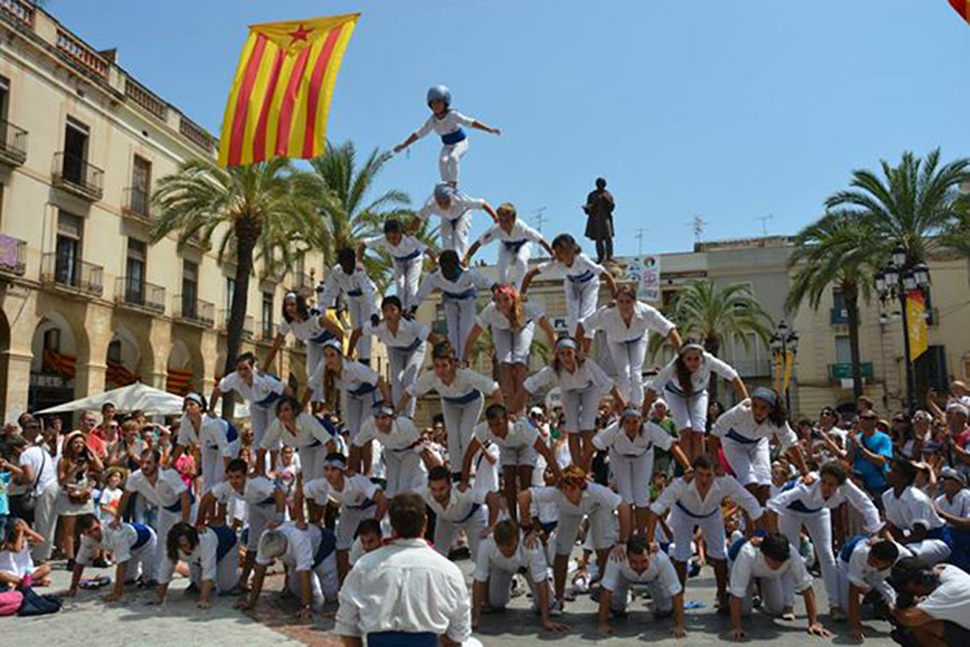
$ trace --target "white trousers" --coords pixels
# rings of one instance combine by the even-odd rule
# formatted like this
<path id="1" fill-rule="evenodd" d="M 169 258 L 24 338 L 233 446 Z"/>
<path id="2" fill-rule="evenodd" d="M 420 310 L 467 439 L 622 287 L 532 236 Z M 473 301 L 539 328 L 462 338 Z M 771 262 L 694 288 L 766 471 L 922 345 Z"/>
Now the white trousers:
<path id="1" fill-rule="evenodd" d="M 343 391 L 343 398 L 342 409 L 344 412 L 344 422 L 348 431 L 348 440 L 352 442 L 358 433 L 363 423 L 368 417 L 372 415 L 374 405 L 380 396 L 380 392 L 375 389 L 374 391 L 358 396 Z"/>
<path id="2" fill-rule="evenodd" d="M 511 285 L 518 290 L 524 277 L 528 270 L 528 261 L 530 257 L 531 243 L 525 243 L 515 251 L 507 247 L 503 242 L 498 241 L 499 248 L 497 258 L 498 283 Z"/>
<path id="3" fill-rule="evenodd" d="M 390 372 L 390 385 L 393 403 L 399 402 L 407 387 L 414 383 L 423 364 L 426 353 L 426 344 L 423 344 L 413 351 L 405 351 L 387 348 Z M 408 404 L 403 413 L 404 417 L 413 418 L 416 410 L 417 398 L 410 398 Z"/>
<path id="4" fill-rule="evenodd" d="M 489 571 L 488 580 L 488 602 L 490 607 L 494 609 L 505 609 L 511 600 L 512 581 L 516 572 L 497 568 L 493 566 Z M 532 593 L 533 603 L 533 608 L 538 608 L 537 586 L 548 587 L 548 582 L 544 580 L 538 583 L 534 582 L 530 573 L 524 577 Z"/>
<path id="5" fill-rule="evenodd" d="M 705 540 L 707 555 L 710 559 L 723 560 L 727 557 L 725 545 L 726 541 L 723 517 L 719 510 L 709 516 L 700 518 L 691 516 L 686 513 L 675 504 L 672 508 L 667 520 L 672 534 L 673 547 L 670 552 L 670 557 L 674 560 L 680 562 L 688 562 L 693 555 L 692 544 L 694 537 L 694 529 L 699 527 Z"/>
<path id="6" fill-rule="evenodd" d="M 457 253 L 459 260 L 463 259 L 469 248 L 469 238 L 472 225 L 472 218 L 469 212 L 465 212 L 462 216 L 453 220 L 443 217 L 440 220 L 439 232 L 442 251 L 453 250 Z"/>
<path id="7" fill-rule="evenodd" d="M 439 515 L 436 520 L 434 536 L 434 550 L 447 557 L 454 545 L 460 529 L 465 531 L 471 556 L 472 564 L 477 562 L 478 549 L 481 539 L 480 534 L 483 529 L 487 527 L 487 509 L 486 505 L 480 505 L 465 521 L 453 521 L 445 520 Z"/>
<path id="8" fill-rule="evenodd" d="M 335 530 L 336 544 L 336 550 L 349 550 L 353 543 L 357 529 L 360 522 L 366 519 L 375 518 L 377 510 L 376 504 L 363 508 L 352 508 L 342 505 L 340 506 L 339 515 Z"/>
<path id="9" fill-rule="evenodd" d="M 650 592 L 654 611 L 664 613 L 671 611 L 673 607 L 673 596 L 670 595 L 669 589 L 661 584 L 660 578 L 657 578 L 647 583 L 647 587 Z M 611 603 L 611 610 L 621 612 L 626 610 L 630 584 L 625 578 L 620 577 L 616 587 L 612 592 Z"/>
<path id="10" fill-rule="evenodd" d="M 34 530 L 44 538 L 43 543 L 35 545 L 31 548 L 31 555 L 35 562 L 43 563 L 48 561 L 52 552 L 56 525 L 58 516 L 57 503 L 60 488 L 57 480 L 53 479 L 35 498 L 34 519 Z"/>
<path id="11" fill-rule="evenodd" d="M 246 550 L 255 553 L 258 548 L 258 543 L 268 524 L 277 518 L 275 504 L 257 505 L 247 504 L 247 520 L 248 528 Z"/>
<path id="12" fill-rule="evenodd" d="M 607 341 L 610 354 L 617 371 L 617 385 L 622 395 L 630 404 L 641 405 L 644 398 L 644 390 L 642 372 L 647 346 L 647 335 L 643 335 L 641 338 L 627 342 L 617 342 Z"/>
<path id="13" fill-rule="evenodd" d="M 126 581 L 133 581 L 141 577 L 145 581 L 155 579 L 157 571 L 156 561 L 158 550 L 157 544 L 159 543 L 157 536 L 153 533 L 148 542 L 139 548 L 130 551 L 130 557 L 126 564 L 126 568 L 125 575 Z"/>
<path id="14" fill-rule="evenodd" d="M 386 469 L 386 479 L 385 496 L 389 499 L 400 493 L 417 491 L 427 478 L 427 470 L 420 455 L 416 454 L 412 449 L 397 451 L 385 448 L 383 453 Z"/>
<path id="15" fill-rule="evenodd" d="M 253 438 L 253 447 L 259 447 L 268 427 L 276 420 L 275 409 L 275 404 L 267 407 L 251 402 L 249 404 L 251 429 Z M 278 449 L 279 442 L 271 449 Z"/>
<path id="16" fill-rule="evenodd" d="M 490 326 L 490 332 L 495 350 L 498 363 L 529 365 L 531 345 L 534 338 L 536 326 L 535 322 L 530 322 L 520 330 L 500 329 L 495 326 Z"/>
<path id="17" fill-rule="evenodd" d="M 755 443 L 747 444 L 725 437 L 720 440 L 726 458 L 738 482 L 745 486 L 752 484 L 763 485 L 771 485 L 771 469 L 770 450 L 768 438 L 763 438 Z"/>
<path id="18" fill-rule="evenodd" d="M 418 304 L 415 299 L 419 289 L 423 262 L 423 254 L 414 259 L 403 261 L 393 260 L 394 278 L 393 283 L 398 297 L 401 301 L 404 311 Z"/>
<path id="19" fill-rule="evenodd" d="M 665 387 L 663 395 L 668 405 L 671 416 L 677 425 L 678 431 L 688 429 L 696 432 L 705 433 L 707 420 L 708 398 L 708 393 L 706 389 L 699 393 L 695 393 L 688 398 Z"/>
<path id="20" fill-rule="evenodd" d="M 323 359 L 322 344 L 311 341 L 306 341 L 306 373 L 308 377 L 314 375 L 319 364 Z M 321 371 L 318 378 L 314 381 L 307 384 L 308 388 L 312 389 L 314 402 L 323 400 L 324 391 L 323 388 L 323 371 Z"/>
<path id="21" fill-rule="evenodd" d="M 838 606 L 843 610 L 847 611 L 849 607 L 850 582 L 848 576 L 848 564 L 839 558 L 836 569 L 838 580 Z M 896 600 L 896 593 L 886 579 L 866 578 L 865 580 L 870 590 L 875 590 L 890 604 L 895 604 Z"/>
<path id="22" fill-rule="evenodd" d="M 454 144 L 447 144 L 443 145 L 439 155 L 438 163 L 441 180 L 445 183 L 450 183 L 457 186 L 459 175 L 460 160 L 466 153 L 469 147 L 469 139 L 467 138 Z"/>
<path id="23" fill-rule="evenodd" d="M 464 352 L 465 344 L 474 325 L 477 314 L 476 310 L 477 298 L 473 297 L 462 299 L 443 297 L 443 306 L 446 322 L 448 340 L 456 354 L 460 355 Z"/>
<path id="24" fill-rule="evenodd" d="M 361 329 L 364 323 L 368 321 L 372 315 L 376 313 L 375 304 L 364 295 L 356 297 L 347 297 L 346 300 L 351 325 L 353 329 Z M 371 354 L 372 338 L 368 335 L 362 335 L 359 340 L 356 349 L 357 355 L 359 360 L 366 363 L 370 358 Z"/>
<path id="25" fill-rule="evenodd" d="M 948 559 L 951 553 L 951 549 L 943 540 L 935 539 L 924 539 L 924 541 L 904 544 L 907 549 L 919 560 L 923 566 L 928 568 L 943 562 Z"/>
<path id="26" fill-rule="evenodd" d="M 831 514 L 829 509 L 824 508 L 816 513 L 804 513 L 791 510 L 786 510 L 778 515 L 778 524 L 780 532 L 789 540 L 793 550 L 797 552 L 800 548 L 801 540 L 800 530 L 804 525 L 814 545 L 830 604 L 839 599 L 839 588 L 837 571 L 832 539 Z"/>
<path id="27" fill-rule="evenodd" d="M 564 410 L 566 423 L 565 428 L 566 433 L 576 433 L 595 430 L 599 404 L 601 397 L 601 392 L 594 384 L 582 390 L 564 390 L 561 395 Z"/>
<path id="28" fill-rule="evenodd" d="M 239 582 L 239 559 L 237 550 L 238 545 L 231 549 L 218 561 L 215 585 L 216 592 L 221 593 L 225 593 L 233 589 Z M 190 572 L 190 581 L 197 586 L 201 586 L 202 580 L 202 570 L 200 565 L 196 563 L 192 563 L 189 568 Z"/>
<path id="29" fill-rule="evenodd" d="M 751 615 L 753 608 L 753 598 L 756 580 L 760 583 L 761 607 L 764 612 L 771 616 L 780 616 L 784 608 L 794 606 L 794 585 L 790 572 L 778 577 L 752 578 L 745 597 L 742 601 L 742 615 Z"/>
<path id="30" fill-rule="evenodd" d="M 201 495 L 203 496 L 207 493 L 217 484 L 223 481 L 225 472 L 225 461 L 221 452 L 218 447 L 214 448 L 208 445 L 203 445 L 201 449 L 201 454 L 203 485 Z M 232 458 L 238 457 L 240 443 L 239 438 L 228 444 L 233 453 Z"/>
<path id="31" fill-rule="evenodd" d="M 480 396 L 465 404 L 459 404 L 447 401 L 442 397 L 441 404 L 447 438 L 447 446 L 449 466 L 452 472 L 460 472 L 465 451 L 469 444 L 484 407 L 484 397 Z"/>
<path id="32" fill-rule="evenodd" d="M 336 556 L 336 551 L 332 551 L 319 565 L 312 569 L 311 574 L 312 605 L 316 611 L 323 607 L 327 599 L 334 600 L 337 596 L 339 586 Z M 286 585 L 289 592 L 298 598 L 301 594 L 299 582 L 299 573 L 293 565 L 287 565 Z"/>
<path id="33" fill-rule="evenodd" d="M 570 336 L 575 337 L 578 321 L 591 315 L 595 312 L 600 284 L 600 278 L 595 276 L 586 282 L 572 282 L 568 278 L 564 279 L 567 324 Z"/>
<path id="34" fill-rule="evenodd" d="M 593 550 L 605 550 L 613 547 L 617 537 L 613 511 L 603 506 L 598 506 L 588 515 L 589 525 L 586 542 Z M 564 512 L 560 507 L 558 524 L 556 531 L 556 555 L 562 555 L 571 554 L 583 516 Z"/>
<path id="35" fill-rule="evenodd" d="M 327 452 L 326 445 L 320 444 L 300 447 L 297 449 L 300 459 L 300 470 L 303 475 L 304 482 L 322 477 L 323 462 Z"/>
<path id="36" fill-rule="evenodd" d="M 637 457 L 628 457 L 611 450 L 609 454 L 612 480 L 623 501 L 638 508 L 645 508 L 649 506 L 650 500 L 650 483 L 653 471 L 654 451 L 650 450 Z"/>

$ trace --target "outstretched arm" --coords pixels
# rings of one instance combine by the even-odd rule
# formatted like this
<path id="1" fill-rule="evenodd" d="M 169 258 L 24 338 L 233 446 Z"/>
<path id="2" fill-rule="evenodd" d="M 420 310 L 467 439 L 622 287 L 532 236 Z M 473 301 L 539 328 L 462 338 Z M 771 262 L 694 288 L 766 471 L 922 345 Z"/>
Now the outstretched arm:
<path id="1" fill-rule="evenodd" d="M 501 135 L 500 129 L 491 127 L 476 119 L 472 121 L 471 127 L 477 129 L 481 130 L 488 133 L 496 135 Z"/>
<path id="2" fill-rule="evenodd" d="M 470 331 L 463 351 L 462 360 L 465 364 L 468 364 L 475 344 L 483 331 L 482 326 L 477 323 L 475 323 Z"/>
<path id="3" fill-rule="evenodd" d="M 535 279 L 533 278 L 539 274 L 539 268 L 533 268 L 527 272 L 523 279 L 520 292 L 521 296 L 525 296 L 531 283 Z"/>

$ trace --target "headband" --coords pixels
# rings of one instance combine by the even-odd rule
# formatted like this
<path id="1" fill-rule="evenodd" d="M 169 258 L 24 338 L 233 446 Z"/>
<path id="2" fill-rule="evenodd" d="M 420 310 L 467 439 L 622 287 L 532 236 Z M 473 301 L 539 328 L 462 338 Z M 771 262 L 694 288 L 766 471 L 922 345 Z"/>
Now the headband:
<path id="1" fill-rule="evenodd" d="M 191 392 L 184 396 L 184 400 L 194 401 L 201 406 L 203 406 L 203 401 L 201 396 L 197 393 Z"/>
<path id="2" fill-rule="evenodd" d="M 298 299 L 298 296 L 296 292 L 292 291 L 288 291 L 284 296 L 284 300 L 289 298 Z"/>
<path id="3" fill-rule="evenodd" d="M 964 417 L 968 416 L 968 408 L 961 403 L 956 401 L 953 401 L 946 405 L 946 412 L 962 414 Z"/>
<path id="4" fill-rule="evenodd" d="M 777 404 L 778 398 L 777 394 L 772 390 L 765 387 L 758 387 L 751 393 L 751 398 L 757 398 L 763 400 L 773 407 Z"/>
<path id="5" fill-rule="evenodd" d="M 329 339 L 320 345 L 322 349 L 328 348 L 332 348 L 340 354 L 343 355 L 343 349 L 341 344 L 338 340 L 334 339 Z"/>
<path id="6" fill-rule="evenodd" d="M 576 342 L 572 339 L 568 337 L 564 337 L 559 339 L 556 343 L 556 350 L 570 348 L 576 350 L 578 349 Z"/>
<path id="7" fill-rule="evenodd" d="M 643 418 L 642 411 L 638 407 L 630 406 L 625 408 L 622 412 L 620 417 L 621 421 L 630 418 Z"/>
<path id="8" fill-rule="evenodd" d="M 681 355 L 685 354 L 688 350 L 697 350 L 703 354 L 705 351 L 704 347 L 697 343 L 691 342 L 681 346 L 679 353 Z"/>
<path id="9" fill-rule="evenodd" d="M 342 470 L 346 470 L 347 466 L 346 459 L 342 456 L 339 458 L 328 458 L 323 461 L 323 467 L 329 467 L 338 469 Z"/>
<path id="10" fill-rule="evenodd" d="M 502 294 L 512 299 L 516 299 L 518 297 L 518 293 L 515 287 L 511 285 L 507 285 L 503 284 L 498 286 L 495 290 L 496 295 Z"/>
<path id="11" fill-rule="evenodd" d="M 395 413 L 395 409 L 387 404 L 382 403 L 374 406 L 372 413 L 373 417 L 381 417 L 385 416 L 389 417 L 393 417 Z"/>

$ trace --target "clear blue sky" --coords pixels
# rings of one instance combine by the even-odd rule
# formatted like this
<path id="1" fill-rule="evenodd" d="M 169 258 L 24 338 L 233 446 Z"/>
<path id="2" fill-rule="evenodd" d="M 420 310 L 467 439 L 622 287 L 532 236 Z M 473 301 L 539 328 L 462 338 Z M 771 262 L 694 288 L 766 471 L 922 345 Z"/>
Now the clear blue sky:
<path id="1" fill-rule="evenodd" d="M 772 0 L 634 0 L 595 3 L 570 0 L 382 0 L 337 2 L 218 0 L 150 2 L 49 0 L 47 9 L 97 48 L 119 47 L 121 64 L 144 83 L 214 132 L 218 132 L 230 83 L 250 23 L 361 11 L 362 17 L 346 55 L 334 95 L 328 135 L 332 141 L 353 140 L 362 151 L 393 146 L 427 118 L 424 95 L 429 85 L 445 82 L 452 90 L 456 109 L 503 129 L 502 138 L 475 132 L 462 170 L 462 190 L 496 204 L 511 200 L 523 215 L 545 206 L 547 237 L 564 230 L 580 236 L 585 218 L 579 208 L 596 175 L 605 175 L 616 198 L 617 253 L 637 253 L 636 228 L 645 227 L 644 252 L 687 250 L 694 240 L 690 222 L 696 213 L 708 221 L 705 240 L 761 235 L 764 215 L 769 233 L 793 233 L 819 214 L 824 197 L 845 185 L 852 168 L 876 166 L 881 158 L 897 159 L 904 149 L 924 152 L 941 145 L 945 159 L 970 154 L 970 30 L 943 0 L 821 0 L 813 3 Z M 429 138 L 412 147 L 410 158 L 395 157 L 381 178 L 381 186 L 405 189 L 417 204 L 428 195 L 437 177 L 437 143 Z"/>

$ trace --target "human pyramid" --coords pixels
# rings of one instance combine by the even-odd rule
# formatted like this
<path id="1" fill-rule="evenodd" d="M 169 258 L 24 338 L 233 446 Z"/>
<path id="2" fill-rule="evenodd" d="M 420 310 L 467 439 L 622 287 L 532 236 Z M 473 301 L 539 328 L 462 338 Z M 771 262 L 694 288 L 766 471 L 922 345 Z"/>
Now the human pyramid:
<path id="1" fill-rule="evenodd" d="M 783 402 L 773 389 L 748 389 L 734 368 L 678 334 L 675 325 L 586 255 L 568 232 L 549 241 L 518 219 L 513 204 L 492 205 L 458 191 L 460 161 L 470 146 L 465 127 L 499 135 L 500 131 L 453 110 L 448 89 L 437 85 L 426 94 L 432 117 L 394 150 L 399 152 L 433 131 L 441 137 L 440 180 L 417 218 L 439 217 L 440 252 L 413 237 L 413 224 L 388 219 L 381 235 L 340 251 L 312 306 L 294 292 L 286 295 L 279 333 L 263 365 L 268 367 L 289 333 L 306 343 L 308 386 L 304 394 L 290 393 L 281 379 L 261 370 L 252 353 L 243 354 L 209 399 L 189 393 L 170 455 L 148 449 L 127 481 L 116 519 L 103 523 L 86 514 L 78 522 L 82 540 L 72 590 L 100 551 L 111 551 L 118 566 L 117 585 L 109 600 L 122 597 L 125 582 L 138 576 L 157 586 L 156 602 L 163 602 L 178 561 L 187 562 L 200 607 L 207 607 L 214 592 L 240 593 L 239 609 L 255 607 L 269 566 L 278 560 L 286 569 L 286 588 L 300 600 L 303 620 L 339 596 L 336 632 L 346 637 L 400 630 L 403 620 L 368 598 L 365 579 L 379 564 L 389 507 L 419 500 L 433 516 L 432 547 L 447 559 L 463 540 L 474 565 L 471 588 L 439 590 L 422 602 L 426 616 L 445 618 L 437 633 L 455 645 L 508 604 L 523 573 L 542 631 L 567 632 L 567 602 L 579 592 L 599 596 L 598 632 L 611 633 L 613 618 L 625 616 L 633 590 L 648 589 L 655 618 L 669 618 L 674 636 L 686 635 L 685 586 L 701 555 L 716 576 L 718 611 L 730 617 L 730 637 L 744 637 L 743 620 L 759 598 L 762 611 L 793 621 L 794 593 L 803 596 L 809 634 L 824 637 L 806 559 L 819 565 L 833 620 L 849 619 L 851 636 L 859 637 L 861 597 L 873 590 L 891 604 L 896 595 L 885 582 L 902 557 L 930 566 L 950 558 L 951 548 L 933 520 L 940 520 L 932 504 L 913 494 L 914 470 L 902 463 L 889 470 L 890 496 L 874 499 L 844 466 L 844 442 L 813 455 L 789 425 Z M 559 337 L 540 306 L 525 295 L 538 276 L 563 276 L 568 334 Z M 235 427 L 214 413 L 221 394 L 233 391 L 249 403 L 253 452 L 244 461 Z M 369 249 L 393 258 L 395 293 L 380 300 L 362 262 Z M 429 437 L 412 422 L 418 398 L 433 392 L 440 398 L 445 437 Z M 862 517 L 862 531 L 836 554 L 831 513 L 846 502 Z M 643 369 L 650 332 L 663 336 L 676 351 L 675 358 L 645 383 Z M 740 403 L 709 422 L 708 384 L 713 375 L 730 381 Z M 413 315 L 435 290 L 440 294 L 448 335 L 439 338 Z M 196 447 L 201 455 L 202 483 L 197 496 L 170 465 Z M 493 343 L 497 380 L 468 368 L 477 343 L 486 332 Z M 135 495 L 158 507 L 153 527 L 122 520 Z M 550 364 L 530 375 L 530 351 L 538 327 L 554 351 Z M 589 355 L 592 335 L 601 330 L 617 373 L 614 380 Z M 475 253 L 498 242 L 497 279 L 469 267 Z M 276 477 L 295 452 L 301 470 L 290 498 Z M 372 337 L 387 347 L 389 379 L 369 366 Z M 473 210 L 487 213 L 495 223 L 469 246 Z M 349 331 L 327 313 L 338 300 L 347 306 Z M 245 508 L 246 532 L 240 537 L 231 526 L 233 507 Z M 553 258 L 529 269 L 531 246 L 540 245 Z M 567 589 L 571 554 L 582 551 L 579 572 Z M 540 398 L 555 388 L 559 404 L 545 408 Z M 803 527 L 814 544 L 813 554 L 803 555 Z M 904 498 L 912 515 L 895 513 Z M 490 294 L 489 304 L 479 310 L 479 294 Z M 436 270 L 422 274 L 425 256 Z M 244 543 L 242 572 L 237 555 Z"/>

